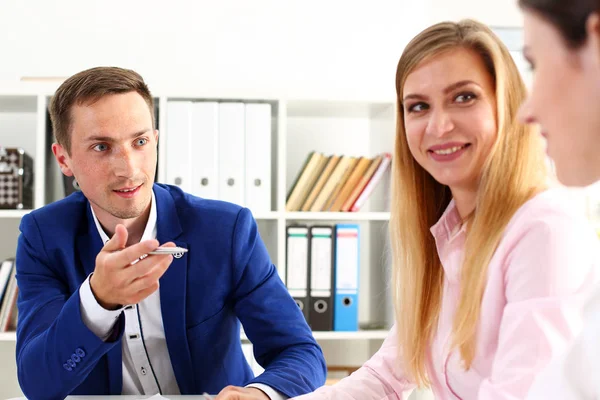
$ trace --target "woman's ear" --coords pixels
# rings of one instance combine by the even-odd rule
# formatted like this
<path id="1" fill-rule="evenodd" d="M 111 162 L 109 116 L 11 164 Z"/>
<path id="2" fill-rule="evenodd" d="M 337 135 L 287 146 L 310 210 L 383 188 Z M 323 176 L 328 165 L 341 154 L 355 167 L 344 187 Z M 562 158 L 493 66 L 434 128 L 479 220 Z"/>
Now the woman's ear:
<path id="1" fill-rule="evenodd" d="M 590 68 L 594 71 L 600 73 L 600 14 L 597 12 L 593 12 L 588 18 L 586 22 L 586 39 L 585 43 L 582 47 L 582 60 L 584 63 L 584 67 Z"/>

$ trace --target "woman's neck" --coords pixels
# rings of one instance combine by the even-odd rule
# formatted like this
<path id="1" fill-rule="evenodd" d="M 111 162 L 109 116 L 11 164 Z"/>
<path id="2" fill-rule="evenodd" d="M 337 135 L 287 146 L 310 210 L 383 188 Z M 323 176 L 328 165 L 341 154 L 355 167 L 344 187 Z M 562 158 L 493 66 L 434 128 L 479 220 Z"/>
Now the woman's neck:
<path id="1" fill-rule="evenodd" d="M 457 189 L 451 188 L 452 195 L 457 209 L 460 216 L 464 222 L 472 213 L 475 209 L 477 196 L 477 189 Z"/>

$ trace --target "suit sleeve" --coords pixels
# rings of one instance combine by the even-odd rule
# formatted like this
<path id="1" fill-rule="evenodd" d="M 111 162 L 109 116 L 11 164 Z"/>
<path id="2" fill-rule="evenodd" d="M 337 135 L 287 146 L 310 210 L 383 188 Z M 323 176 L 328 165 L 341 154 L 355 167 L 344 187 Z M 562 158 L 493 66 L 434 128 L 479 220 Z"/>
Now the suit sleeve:
<path id="1" fill-rule="evenodd" d="M 313 391 L 324 384 L 326 373 L 325 361 L 320 347 L 316 342 L 301 312 L 281 280 L 258 233 L 257 225 L 248 209 L 242 209 L 238 214 L 233 236 L 232 262 L 234 270 L 234 309 L 244 328 L 246 334 L 254 346 L 255 358 L 266 371 L 249 383 L 261 383 L 269 386 L 289 397 L 296 396 Z"/>
<path id="2" fill-rule="evenodd" d="M 17 280 L 19 289 L 16 357 L 18 378 L 22 391 L 28 399 L 49 399 L 64 398 L 83 382 L 102 356 L 120 342 L 116 339 L 122 335 L 124 324 L 121 317 L 115 330 L 115 335 L 104 342 L 87 327 L 82 320 L 79 291 L 71 292 L 58 271 L 62 266 L 48 257 L 38 225 L 33 215 L 26 215 L 21 222 L 16 256 Z"/>

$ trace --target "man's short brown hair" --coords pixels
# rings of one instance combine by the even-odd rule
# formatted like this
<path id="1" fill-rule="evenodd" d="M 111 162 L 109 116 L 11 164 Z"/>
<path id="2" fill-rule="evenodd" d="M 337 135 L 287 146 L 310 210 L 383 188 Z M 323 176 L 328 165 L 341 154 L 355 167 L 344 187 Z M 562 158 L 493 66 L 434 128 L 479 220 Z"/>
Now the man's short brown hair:
<path id="1" fill-rule="evenodd" d="M 78 73 L 70 77 L 61 84 L 50 101 L 49 111 L 56 142 L 65 148 L 70 155 L 71 145 L 71 110 L 74 105 L 90 104 L 107 95 L 127 93 L 134 91 L 141 95 L 148 105 L 151 114 L 153 127 L 155 118 L 153 97 L 143 79 L 136 71 L 115 67 L 95 67 Z"/>

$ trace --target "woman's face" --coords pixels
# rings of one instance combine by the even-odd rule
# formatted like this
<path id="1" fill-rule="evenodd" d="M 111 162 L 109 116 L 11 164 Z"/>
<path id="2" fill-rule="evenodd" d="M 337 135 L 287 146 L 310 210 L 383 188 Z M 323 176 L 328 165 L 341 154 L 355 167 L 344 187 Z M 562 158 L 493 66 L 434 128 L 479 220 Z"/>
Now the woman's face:
<path id="1" fill-rule="evenodd" d="M 536 12 L 524 10 L 524 54 L 533 69 L 533 79 L 530 94 L 520 111 L 520 117 L 525 122 L 539 124 L 542 134 L 547 139 L 547 153 L 554 162 L 558 178 L 563 184 L 575 186 L 589 185 L 600 178 L 600 52 L 597 25 L 595 31 L 580 48 L 569 48 L 558 30 Z M 593 21 L 589 20 L 588 27 L 593 27 Z"/>
<path id="2" fill-rule="evenodd" d="M 403 88 L 402 101 L 405 129 L 409 149 L 417 162 L 440 183 L 449 186 L 454 194 L 458 191 L 476 192 L 485 161 L 497 137 L 496 106 L 494 83 L 480 55 L 472 50 L 461 47 L 447 51 L 426 59 L 413 70 L 407 77 Z"/>

